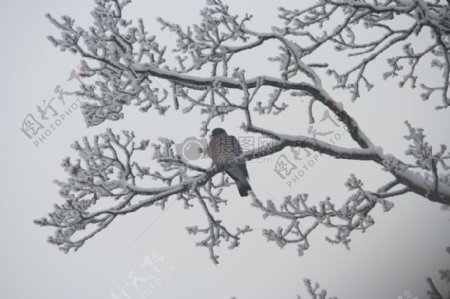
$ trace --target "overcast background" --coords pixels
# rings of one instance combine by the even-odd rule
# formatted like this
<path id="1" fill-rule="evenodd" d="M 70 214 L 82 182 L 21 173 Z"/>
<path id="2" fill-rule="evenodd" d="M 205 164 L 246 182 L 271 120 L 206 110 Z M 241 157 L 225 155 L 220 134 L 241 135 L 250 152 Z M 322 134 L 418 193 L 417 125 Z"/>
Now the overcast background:
<path id="1" fill-rule="evenodd" d="M 342 246 L 332 246 L 323 239 L 332 233 L 322 230 L 312 233 L 311 248 L 300 258 L 294 245 L 281 250 L 273 243 L 267 243 L 261 233 L 262 229 L 283 224 L 279 219 L 263 220 L 259 211 L 251 207 L 249 199 L 238 197 L 234 187 L 226 191 L 230 201 L 218 217 L 231 227 L 248 224 L 254 228 L 253 232 L 243 236 L 240 248 L 230 251 L 223 245 L 219 251 L 221 263 L 215 267 L 209 259 L 207 249 L 194 246 L 201 236 L 188 236 L 185 226 L 207 224 L 200 207 L 184 211 L 182 202 L 176 202 L 164 212 L 154 208 L 143 209 L 133 214 L 120 217 L 107 229 L 89 241 L 76 253 L 65 254 L 46 242 L 47 236 L 53 234 L 53 229 L 37 227 L 32 221 L 51 212 L 53 204 L 62 202 L 53 180 L 67 178 L 59 164 L 65 156 L 76 157 L 69 146 L 74 140 L 102 132 L 107 128 L 135 130 L 138 139 L 148 138 L 155 141 L 158 136 L 167 136 L 181 143 L 185 137 L 199 135 L 200 117 L 172 113 L 162 118 L 156 112 L 140 113 L 133 107 L 127 108 L 124 119 L 87 129 L 79 110 L 75 109 L 45 141 L 36 146 L 19 130 L 25 117 L 29 113 L 39 117 L 36 107 L 55 96 L 54 89 L 58 85 L 68 90 L 76 88 L 75 81 L 67 82 L 70 71 L 79 65 L 79 59 L 72 54 L 60 52 L 47 41 L 46 35 L 59 33 L 43 15 L 48 12 L 57 17 L 67 14 L 75 18 L 78 24 L 90 25 L 93 1 L 44 0 L 38 1 L 0 1 L 0 46 L 2 108 L 0 112 L 1 135 L 0 232 L 0 298 L 10 299 L 33 298 L 114 298 L 112 294 L 129 282 L 130 273 L 154 280 L 139 283 L 140 290 L 151 289 L 153 293 L 139 296 L 131 286 L 128 291 L 130 299 L 147 298 L 171 299 L 176 298 L 228 298 L 235 296 L 240 299 L 296 298 L 297 294 L 306 295 L 302 279 L 311 278 L 339 298 L 396 299 L 406 290 L 420 299 L 425 298 L 427 276 L 433 277 L 442 291 L 447 289 L 439 280 L 438 270 L 450 267 L 450 262 L 444 248 L 450 245 L 449 227 L 450 213 L 440 210 L 440 206 L 413 194 L 404 195 L 394 200 L 395 207 L 390 213 L 383 213 L 379 207 L 374 214 L 376 224 L 364 234 L 354 233 L 350 252 Z M 407 144 L 403 137 L 408 131 L 402 122 L 407 118 L 415 126 L 424 127 L 431 145 L 450 144 L 448 129 L 450 123 L 449 110 L 435 111 L 438 99 L 423 103 L 418 95 L 420 91 L 399 90 L 396 81 L 383 82 L 380 75 L 385 68 L 384 59 L 376 67 L 369 69 L 377 86 L 356 103 L 349 103 L 347 98 L 339 98 L 374 143 L 403 159 Z M 324 157 L 298 182 L 289 187 L 272 169 L 281 153 L 273 156 L 271 161 L 250 162 L 248 166 L 254 191 L 264 200 L 270 198 L 279 202 L 285 194 L 310 193 L 311 199 L 317 202 L 329 196 L 338 201 L 344 200 L 349 194 L 343 185 L 350 172 L 363 179 L 368 188 L 377 188 L 390 177 L 376 165 L 360 162 L 337 161 Z M 158 35 L 161 44 L 174 42 L 169 31 L 159 32 L 160 27 L 154 20 L 159 16 L 186 25 L 199 21 L 198 11 L 206 4 L 204 0 L 136 0 L 127 7 L 125 17 L 131 19 L 144 18 L 148 30 Z M 281 0 L 268 2 L 227 0 L 233 12 L 253 14 L 252 29 L 266 32 L 274 22 L 278 24 L 276 7 L 294 8 L 301 1 Z M 306 104 L 296 100 L 284 116 L 266 118 L 260 125 L 289 133 L 306 134 Z M 249 76 L 271 72 L 266 58 L 270 53 L 259 51 L 244 59 Z M 235 135 L 240 135 L 240 116 L 236 115 L 220 125 Z M 67 96 L 65 107 L 55 98 L 55 107 L 62 114 L 77 99 Z M 155 267 L 141 267 L 146 256 L 154 260 L 157 253 L 164 261 L 154 261 Z M 424 76 L 431 82 L 441 79 L 441 74 L 424 71 Z M 316 55 L 317 62 L 333 59 L 330 52 Z M 264 51 L 276 48 L 268 44 Z M 292 159 L 292 153 L 285 151 L 286 156 Z M 300 168 L 303 162 L 295 161 Z"/>

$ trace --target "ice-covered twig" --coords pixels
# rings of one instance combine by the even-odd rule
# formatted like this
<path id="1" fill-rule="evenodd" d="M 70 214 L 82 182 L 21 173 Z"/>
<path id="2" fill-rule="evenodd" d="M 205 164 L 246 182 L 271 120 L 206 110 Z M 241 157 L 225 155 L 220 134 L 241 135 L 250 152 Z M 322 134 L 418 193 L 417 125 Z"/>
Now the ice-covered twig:
<path id="1" fill-rule="evenodd" d="M 427 295 L 428 295 L 430 299 L 439 299 L 450 298 L 450 291 L 445 297 L 445 293 L 440 291 L 435 284 L 432 279 L 433 278 L 427 277 L 426 280 L 429 286 L 429 290 L 427 291 Z M 441 270 L 439 271 L 440 275 L 440 279 L 444 281 L 446 284 L 450 284 L 450 269 L 445 269 L 447 270 Z M 450 247 L 447 247 L 446 250 L 449 255 L 450 253 Z"/>
<path id="2" fill-rule="evenodd" d="M 291 220 L 289 229 L 266 230 L 266 236 L 281 243 L 297 242 L 307 249 L 307 237 L 316 226 L 324 225 L 337 231 L 332 241 L 346 244 L 351 230 L 364 230 L 373 222 L 369 212 L 379 203 L 387 211 L 392 205 L 385 199 L 409 192 L 413 192 L 446 206 L 450 204 L 449 154 L 443 145 L 437 153 L 426 143 L 421 129 L 414 128 L 407 123 L 410 133 L 406 138 L 413 142 L 406 153 L 415 159 L 414 166 L 382 151 L 364 132 L 355 118 L 322 86 L 323 69 L 336 79 L 336 87 L 348 90 L 353 99 L 361 96 L 360 85 L 372 88 L 367 71 L 370 64 L 396 46 L 403 45 L 403 54 L 396 53 L 387 61 L 392 69 L 385 77 L 400 75 L 406 61 L 410 68 L 400 85 L 410 80 L 414 85 L 420 81 L 417 74 L 418 64 L 430 56 L 434 70 L 443 71 L 443 81 L 432 87 L 420 82 L 427 98 L 436 92 L 441 92 L 445 108 L 449 106 L 447 91 L 450 65 L 448 59 L 449 7 L 441 1 L 408 0 L 396 1 L 319 0 L 302 10 L 280 8 L 280 17 L 284 24 L 267 32 L 259 32 L 250 28 L 251 15 L 237 16 L 220 0 L 211 0 L 201 14 L 201 23 L 186 28 L 160 18 L 160 25 L 177 36 L 174 59 L 149 31 L 140 18 L 136 23 L 123 18 L 123 10 L 130 1 L 96 0 L 93 12 L 94 24 L 88 29 L 76 27 L 73 18 L 64 15 L 60 21 L 47 14 L 47 18 L 61 31 L 61 38 L 49 37 L 50 41 L 61 50 L 75 53 L 83 59 L 84 77 L 79 93 L 87 99 L 82 108 L 86 123 L 92 125 L 121 118 L 123 106 L 134 104 L 145 112 L 152 108 L 164 115 L 172 106 L 185 114 L 197 110 L 204 115 L 200 130 L 204 137 L 212 121 L 224 119 L 233 113 L 243 113 L 245 119 L 242 128 L 250 133 L 263 135 L 272 139 L 271 144 L 245 152 L 239 158 L 249 160 L 277 153 L 287 147 L 305 148 L 340 159 L 359 160 L 375 162 L 393 175 L 393 181 L 373 193 L 361 188 L 354 177 L 349 185 L 355 186 L 354 194 L 337 210 L 330 198 L 317 206 L 306 204 L 306 195 L 286 197 L 281 207 L 256 201 L 255 205 L 269 215 L 275 215 Z M 49 240 L 65 251 L 80 248 L 84 242 L 109 225 L 116 217 L 153 205 L 164 207 L 170 197 L 182 200 L 186 208 L 194 207 L 193 199 L 198 199 L 207 217 L 209 227 L 196 230 L 208 235 L 203 243 L 210 251 L 212 259 L 217 261 L 213 249 L 222 238 L 236 244 L 244 230 L 231 234 L 213 214 L 225 200 L 220 191 L 230 185 L 221 170 L 213 166 L 206 168 L 184 161 L 174 154 L 172 140 L 165 138 L 152 145 L 155 165 L 143 166 L 134 159 L 136 152 L 147 150 L 149 142 L 134 143 L 134 133 L 125 131 L 121 137 L 109 130 L 89 142 L 86 138 L 73 146 L 81 158 L 77 161 L 65 160 L 62 165 L 71 175 L 67 182 L 58 182 L 65 203 L 57 205 L 48 218 L 37 220 L 38 224 L 57 227 L 56 235 Z M 302 135 L 288 135 L 257 124 L 251 113 L 282 115 L 290 107 L 286 94 L 310 98 L 308 116 L 314 121 L 312 102 L 331 112 L 346 129 L 355 146 L 345 147 Z M 252 78 L 247 77 L 244 69 L 234 64 L 234 57 L 270 42 L 278 43 L 279 52 L 269 58 L 279 66 L 279 75 L 261 74 Z M 338 71 L 331 63 L 309 61 L 311 54 L 331 44 L 351 57 L 352 65 L 347 71 Z M 432 42 L 421 50 L 416 50 L 411 40 L 427 30 L 431 33 Z M 369 41 L 361 41 L 358 36 L 359 25 L 372 32 Z M 402 17 L 408 20 L 402 29 L 389 26 L 393 20 Z M 305 218 L 312 219 L 312 228 L 302 231 L 298 220 Z M 268 97 L 260 96 L 263 89 L 272 89 Z M 329 26 L 330 19 L 339 19 L 339 23 Z M 242 97 L 231 96 L 232 92 L 242 93 Z M 103 208 L 95 209 L 100 199 Z"/>
<path id="3" fill-rule="evenodd" d="M 376 193 L 363 189 L 363 183 L 352 174 L 345 184 L 351 191 L 355 192 L 338 208 L 329 197 L 315 205 L 309 204 L 308 198 L 308 194 L 299 194 L 295 196 L 286 196 L 283 200 L 281 204 L 277 207 L 273 200 L 268 200 L 265 204 L 253 195 L 253 201 L 252 205 L 260 209 L 264 212 L 263 217 L 279 217 L 288 221 L 286 228 L 279 227 L 275 230 L 266 228 L 263 232 L 268 241 L 272 241 L 282 248 L 289 244 L 297 244 L 298 253 L 301 255 L 310 247 L 308 237 L 317 227 L 322 226 L 335 230 L 335 237 L 326 237 L 326 240 L 333 244 L 342 244 L 349 248 L 350 238 L 351 233 L 358 230 L 363 232 L 375 223 L 370 213 L 377 205 L 381 206 L 386 213 L 394 207 L 394 204 L 386 199 L 407 193 L 409 189 L 401 188 L 395 191 L 390 190 L 398 185 L 398 181 L 392 182 L 378 189 Z"/>

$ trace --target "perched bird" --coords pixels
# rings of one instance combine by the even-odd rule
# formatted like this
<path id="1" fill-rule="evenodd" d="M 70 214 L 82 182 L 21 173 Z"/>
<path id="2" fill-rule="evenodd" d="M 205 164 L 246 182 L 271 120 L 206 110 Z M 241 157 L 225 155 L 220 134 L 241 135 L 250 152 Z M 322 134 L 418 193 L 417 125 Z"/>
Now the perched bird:
<path id="1" fill-rule="evenodd" d="M 252 190 L 248 180 L 249 177 L 245 162 L 244 160 L 237 162 L 233 160 L 242 153 L 242 149 L 236 137 L 228 135 L 224 129 L 220 128 L 215 128 L 212 132 L 209 144 L 209 154 L 214 163 L 218 166 L 223 168 L 226 173 L 234 180 L 241 196 L 248 196 L 248 191 Z"/>

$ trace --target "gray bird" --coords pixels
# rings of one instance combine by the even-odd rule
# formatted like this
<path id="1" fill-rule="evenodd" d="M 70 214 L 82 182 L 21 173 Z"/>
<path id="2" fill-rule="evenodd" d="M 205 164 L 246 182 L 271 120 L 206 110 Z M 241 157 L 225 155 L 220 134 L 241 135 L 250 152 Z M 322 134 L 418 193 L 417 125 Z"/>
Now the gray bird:
<path id="1" fill-rule="evenodd" d="M 248 172 L 246 167 L 245 160 L 235 162 L 234 159 L 242 153 L 242 149 L 237 139 L 233 136 L 228 135 L 224 129 L 220 128 L 215 128 L 212 132 L 209 144 L 209 154 L 211 158 L 218 167 L 222 167 L 227 174 L 234 180 L 241 196 L 248 196 L 248 191 L 252 190 L 248 180 L 249 178 Z"/>

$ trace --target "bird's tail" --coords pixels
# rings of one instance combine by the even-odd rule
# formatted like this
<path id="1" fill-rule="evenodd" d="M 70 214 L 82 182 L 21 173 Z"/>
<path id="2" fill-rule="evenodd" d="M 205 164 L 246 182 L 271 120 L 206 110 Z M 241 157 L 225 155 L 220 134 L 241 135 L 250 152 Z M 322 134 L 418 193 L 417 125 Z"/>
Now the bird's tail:
<path id="1" fill-rule="evenodd" d="M 248 196 L 248 191 L 251 191 L 252 189 L 248 181 L 248 180 L 247 176 L 245 180 L 237 181 L 236 183 L 239 193 L 241 197 L 245 197 Z"/>

